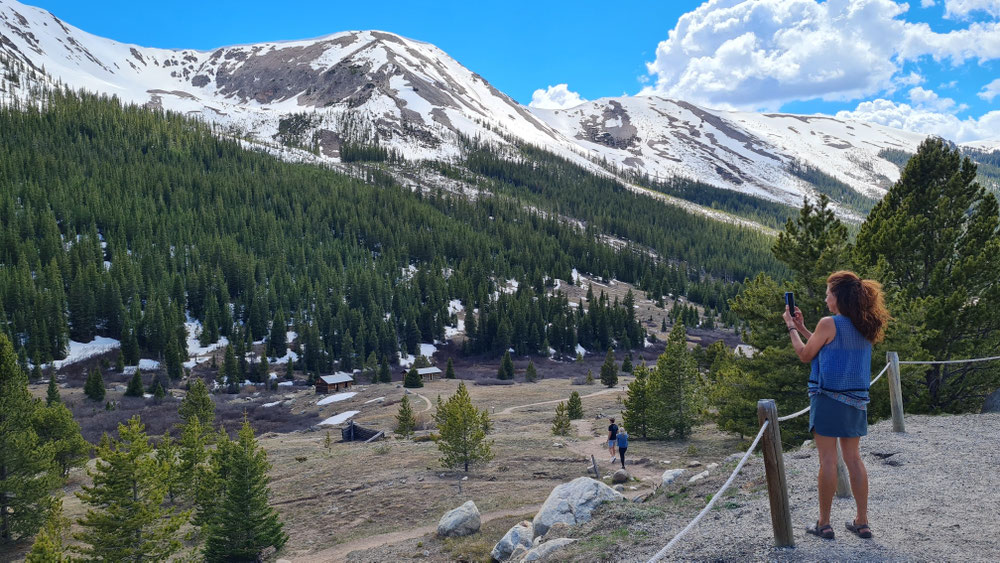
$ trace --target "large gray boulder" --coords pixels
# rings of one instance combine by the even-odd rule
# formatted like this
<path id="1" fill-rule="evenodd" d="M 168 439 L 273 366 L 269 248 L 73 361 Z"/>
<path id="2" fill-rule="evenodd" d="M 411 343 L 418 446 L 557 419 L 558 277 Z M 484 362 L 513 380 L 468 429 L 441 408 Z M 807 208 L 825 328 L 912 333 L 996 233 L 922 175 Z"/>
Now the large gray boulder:
<path id="1" fill-rule="evenodd" d="M 982 413 L 1000 413 L 1000 388 L 988 396 L 981 410 Z"/>
<path id="2" fill-rule="evenodd" d="M 517 546 L 523 546 L 526 550 L 531 549 L 532 545 L 533 531 L 533 526 L 531 522 L 525 520 L 511 528 L 495 546 L 490 554 L 495 561 L 505 561 L 509 559 Z"/>
<path id="3" fill-rule="evenodd" d="M 554 488 L 533 520 L 533 533 L 536 537 L 545 534 L 551 526 L 557 522 L 562 522 L 572 525 L 589 521 L 593 510 L 603 502 L 623 500 L 623 495 L 601 482 L 588 477 L 580 477 L 568 483 L 561 484 Z"/>
<path id="4" fill-rule="evenodd" d="M 576 539 L 570 538 L 557 538 L 543 543 L 529 550 L 519 562 L 524 563 L 541 560 L 553 552 L 576 541 Z"/>
<path id="5" fill-rule="evenodd" d="M 616 484 L 620 484 L 628 482 L 631 477 L 629 473 L 624 469 L 619 469 L 613 474 L 612 479 L 612 483 Z"/>
<path id="6" fill-rule="evenodd" d="M 457 537 L 470 535 L 479 531 L 481 524 L 480 513 L 474 502 L 470 500 L 459 507 L 452 510 L 443 515 L 438 524 L 437 533 L 439 537 Z"/>
<path id="7" fill-rule="evenodd" d="M 685 473 L 685 469 L 669 469 L 663 472 L 661 479 L 661 485 L 665 486 L 673 483 L 681 474 Z"/>

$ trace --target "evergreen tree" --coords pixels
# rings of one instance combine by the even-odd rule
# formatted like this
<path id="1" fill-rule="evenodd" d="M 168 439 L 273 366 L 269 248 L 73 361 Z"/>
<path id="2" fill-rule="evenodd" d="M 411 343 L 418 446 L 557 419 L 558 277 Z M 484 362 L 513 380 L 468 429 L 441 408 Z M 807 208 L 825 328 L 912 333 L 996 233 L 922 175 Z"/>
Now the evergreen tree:
<path id="1" fill-rule="evenodd" d="M 267 355 L 277 358 L 285 356 L 287 349 L 287 327 L 283 312 L 279 310 L 272 323 L 270 334 L 267 345 Z"/>
<path id="2" fill-rule="evenodd" d="M 682 439 L 689 435 L 694 424 L 697 407 L 696 388 L 697 368 L 693 358 L 686 348 L 686 331 L 683 323 L 676 323 L 671 330 L 664 353 L 658 358 L 656 366 L 650 375 L 647 392 L 649 404 L 647 420 L 650 437 L 657 439 L 665 439 L 671 436 Z"/>
<path id="3" fill-rule="evenodd" d="M 84 386 L 84 394 L 91 400 L 99 402 L 105 400 L 106 388 L 102 375 L 98 369 L 93 368 L 88 372 L 88 376 Z"/>
<path id="4" fill-rule="evenodd" d="M 115 371 L 121 374 L 124 370 L 125 365 L 124 360 L 124 353 L 120 352 L 116 355 L 115 367 Z"/>
<path id="5" fill-rule="evenodd" d="M 514 378 L 514 366 L 509 351 L 505 352 L 498 370 L 497 378 L 503 380 L 509 380 Z"/>
<path id="6" fill-rule="evenodd" d="M 594 379 L 592 371 L 589 368 L 585 379 L 585 384 L 588 385 L 593 385 L 594 383 Z"/>
<path id="7" fill-rule="evenodd" d="M 27 378 L 19 366 L 12 345 L 4 333 L 0 331 L 0 546 L 35 534 L 42 525 L 47 515 L 50 501 L 49 494 L 59 483 L 52 447 L 42 445 L 32 424 L 36 404 L 27 388 Z"/>
<path id="8" fill-rule="evenodd" d="M 155 458 L 160 465 L 163 473 L 163 484 L 165 485 L 167 498 L 171 504 L 175 503 L 180 493 L 182 485 L 182 477 L 179 470 L 179 455 L 180 447 L 167 431 L 163 436 L 156 448 L 155 454 Z"/>
<path id="9" fill-rule="evenodd" d="M 584 415 L 581 398 L 578 392 L 573 391 L 570 396 L 567 405 L 567 413 L 570 419 L 573 420 L 582 419 Z"/>
<path id="10" fill-rule="evenodd" d="M 207 522 L 203 531 L 205 535 L 204 555 L 206 562 L 254 561 L 265 547 L 272 547 L 280 551 L 288 539 L 277 512 L 269 503 L 270 491 L 268 473 L 271 467 L 265 450 L 258 443 L 249 422 L 245 418 L 237 439 L 227 450 L 223 463 L 227 478 L 222 481 L 221 494 L 213 511 L 211 520 Z"/>
<path id="11" fill-rule="evenodd" d="M 70 468 L 83 466 L 89 458 L 91 446 L 82 436 L 80 426 L 74 419 L 72 414 L 62 402 L 44 406 L 40 406 L 35 410 L 33 423 L 40 445 L 51 448 L 54 462 L 59 470 L 59 474 L 64 478 L 68 475 Z"/>
<path id="12" fill-rule="evenodd" d="M 176 487 L 182 497 L 191 502 L 196 502 L 207 471 L 206 463 L 208 456 L 207 446 L 210 437 L 206 431 L 208 427 L 202 425 L 198 416 L 191 416 L 181 426 L 178 446 L 177 473 L 178 477 Z M 199 513 L 194 518 L 196 524 L 200 524 Z"/>
<path id="13" fill-rule="evenodd" d="M 121 353 L 124 357 L 124 363 L 127 365 L 138 365 L 140 357 L 138 340 L 134 329 L 131 322 L 126 322 L 122 331 L 121 342 Z"/>
<path id="14" fill-rule="evenodd" d="M 995 195 L 976 182 L 977 166 L 939 138 L 929 138 L 922 143 L 884 198 L 874 207 L 857 235 L 855 260 L 862 274 L 880 281 L 885 288 L 888 307 L 897 321 L 890 324 L 885 349 L 903 351 L 912 359 L 952 360 L 988 356 L 1000 340 L 1000 325 L 996 322 L 1000 301 L 1000 212 Z M 904 372 L 904 402 L 907 412 L 978 412 L 986 396 L 1000 386 L 1000 365 L 993 362 L 917 366 Z"/>
<path id="15" fill-rule="evenodd" d="M 607 387 L 614 387 L 618 381 L 618 367 L 616 363 L 612 349 L 609 347 L 607 352 L 605 361 L 602 366 L 601 371 L 601 382 Z"/>
<path id="16" fill-rule="evenodd" d="M 227 383 L 231 384 L 239 380 L 239 369 L 234 349 L 232 345 L 227 345 L 225 350 L 223 362 L 221 368 L 218 373 L 217 380 L 219 384 Z"/>
<path id="17" fill-rule="evenodd" d="M 62 499 L 53 502 L 47 516 L 45 524 L 36 537 L 31 550 L 26 556 L 25 563 L 63 563 L 69 561 L 65 553 L 64 537 L 68 530 L 70 523 L 68 519 L 63 516 Z"/>
<path id="18" fill-rule="evenodd" d="M 36 382 L 40 380 L 42 376 L 42 373 L 40 364 L 35 364 L 31 369 L 31 374 L 30 378 L 32 382 Z M 23 371 L 27 371 L 23 366 L 22 369 Z"/>
<path id="19" fill-rule="evenodd" d="M 388 365 L 388 361 L 384 357 L 380 363 L 379 370 L 378 379 L 380 383 L 391 383 L 391 373 Z"/>
<path id="20" fill-rule="evenodd" d="M 647 438 L 648 428 L 649 405 L 647 394 L 647 379 L 649 371 L 643 364 L 634 369 L 635 379 L 628 384 L 626 397 L 623 402 L 624 407 L 623 414 L 623 425 L 639 437 Z"/>
<path id="21" fill-rule="evenodd" d="M 452 358 L 449 357 L 446 368 L 445 375 L 445 379 L 455 379 L 456 375 L 454 369 L 453 362 Z"/>
<path id="22" fill-rule="evenodd" d="M 164 508 L 163 503 L 166 492 L 164 469 L 153 455 L 153 449 L 138 416 L 134 416 L 126 423 L 119 424 L 119 437 L 116 441 L 105 434 L 99 445 L 96 467 L 92 472 L 93 485 L 84 485 L 77 495 L 90 510 L 78 521 L 83 530 L 73 536 L 84 544 L 76 549 L 87 557 L 99 560 L 118 561 L 167 560 L 181 549 L 179 529 L 188 519 L 189 513 Z"/>
<path id="23" fill-rule="evenodd" d="M 533 362 L 529 360 L 529 363 L 526 369 L 525 376 L 525 382 L 535 382 L 538 378 L 537 374 L 537 370 Z"/>
<path id="24" fill-rule="evenodd" d="M 288 381 L 294 381 L 294 369 L 292 361 L 288 361 L 286 364 L 285 379 Z"/>
<path id="25" fill-rule="evenodd" d="M 395 432 L 396 434 L 406 438 L 413 434 L 416 424 L 413 410 L 407 395 L 403 394 L 396 419 L 397 425 Z"/>
<path id="26" fill-rule="evenodd" d="M 136 369 L 128 384 L 127 388 L 124 395 L 130 397 L 143 397 L 144 391 L 140 370 Z"/>
<path id="27" fill-rule="evenodd" d="M 555 410 L 555 415 L 552 424 L 552 434 L 560 436 L 570 436 L 572 429 L 570 418 L 568 414 L 566 405 L 562 402 L 559 402 Z"/>
<path id="28" fill-rule="evenodd" d="M 46 404 L 50 406 L 56 403 L 61 403 L 61 398 L 56 380 L 56 374 L 55 370 L 50 370 L 51 374 L 47 388 Z"/>
<path id="29" fill-rule="evenodd" d="M 176 381 L 180 380 L 183 375 L 183 360 L 179 346 L 176 338 L 168 337 L 167 344 L 164 353 L 164 357 L 167 375 L 170 380 Z"/>
<path id="30" fill-rule="evenodd" d="M 202 426 L 209 428 L 213 426 L 215 419 L 215 404 L 203 380 L 199 377 L 194 377 L 190 384 L 189 388 L 178 409 L 178 413 L 182 421 L 186 424 L 190 422 L 192 418 L 197 418 Z"/>
<path id="31" fill-rule="evenodd" d="M 472 403 L 464 382 L 460 382 L 457 392 L 443 403 L 439 401 L 434 417 L 440 436 L 437 445 L 443 455 L 440 459 L 445 467 L 463 466 L 467 473 L 470 464 L 488 461 L 494 457 L 491 448 L 493 442 L 485 439 L 490 429 L 490 423 L 487 411 L 477 409 Z"/>
<path id="32" fill-rule="evenodd" d="M 416 367 L 412 367 L 405 376 L 403 384 L 404 388 L 418 388 L 423 387 L 423 382 L 421 376 L 417 372 Z"/>
<path id="33" fill-rule="evenodd" d="M 621 366 L 621 371 L 625 373 L 630 373 L 633 371 L 632 358 L 632 352 L 627 352 Z"/>

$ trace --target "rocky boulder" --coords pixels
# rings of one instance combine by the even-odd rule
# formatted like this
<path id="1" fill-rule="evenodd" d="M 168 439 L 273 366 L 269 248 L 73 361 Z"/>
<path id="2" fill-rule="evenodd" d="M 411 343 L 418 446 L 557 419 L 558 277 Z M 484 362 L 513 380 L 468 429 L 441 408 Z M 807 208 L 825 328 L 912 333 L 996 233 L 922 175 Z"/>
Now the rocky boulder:
<path id="1" fill-rule="evenodd" d="M 541 560 L 557 550 L 562 548 L 576 541 L 576 539 L 570 538 L 558 538 L 543 543 L 529 550 L 520 561 L 523 563 Z"/>
<path id="2" fill-rule="evenodd" d="M 988 396 L 982 408 L 981 413 L 1000 413 L 1000 388 Z"/>
<path id="3" fill-rule="evenodd" d="M 616 484 L 625 483 L 629 481 L 631 477 L 629 473 L 625 469 L 621 469 L 616 471 L 612 477 L 612 483 Z"/>
<path id="4" fill-rule="evenodd" d="M 679 476 L 686 471 L 683 469 L 669 469 L 663 472 L 661 479 L 661 484 L 664 486 L 672 484 Z"/>
<path id="5" fill-rule="evenodd" d="M 533 532 L 536 537 L 545 534 L 551 526 L 557 522 L 564 522 L 570 525 L 586 522 L 590 520 L 592 511 L 603 502 L 623 500 L 624 496 L 601 482 L 588 477 L 581 477 L 555 487 L 533 520 Z"/>
<path id="6" fill-rule="evenodd" d="M 533 524 L 529 521 L 523 521 L 510 529 L 498 543 L 496 544 L 491 553 L 492 558 L 496 561 L 505 561 L 509 559 L 517 546 L 524 546 L 525 550 L 531 549 L 532 545 L 533 531 Z"/>
<path id="7" fill-rule="evenodd" d="M 474 502 L 470 500 L 459 507 L 448 512 L 440 519 L 437 530 L 438 537 L 457 537 L 470 535 L 479 531 L 481 524 L 480 513 Z"/>

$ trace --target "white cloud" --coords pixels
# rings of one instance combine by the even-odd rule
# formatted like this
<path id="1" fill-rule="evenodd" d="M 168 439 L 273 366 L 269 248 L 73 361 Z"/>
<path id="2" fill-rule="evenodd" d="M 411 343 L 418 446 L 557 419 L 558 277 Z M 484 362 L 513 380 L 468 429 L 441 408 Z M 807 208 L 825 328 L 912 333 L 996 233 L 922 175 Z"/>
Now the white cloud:
<path id="1" fill-rule="evenodd" d="M 923 8 L 927 8 L 935 6 L 936 4 L 935 0 L 921 0 L 921 7 Z"/>
<path id="2" fill-rule="evenodd" d="M 1000 0 L 945 0 L 945 17 L 952 18 L 964 18 L 975 12 L 983 12 L 995 18 L 1000 18 Z"/>
<path id="3" fill-rule="evenodd" d="M 567 84 L 559 84 L 555 86 L 549 86 L 546 90 L 538 89 L 532 94 L 532 100 L 529 104 L 530 107 L 542 109 L 564 109 L 573 107 L 586 102 L 578 93 L 569 90 Z"/>
<path id="4" fill-rule="evenodd" d="M 917 107 L 904 103 L 898 103 L 881 98 L 860 103 L 855 110 L 838 112 L 836 117 L 843 119 L 853 119 L 876 123 L 909 131 L 936 135 L 958 142 L 965 142 L 993 138 L 1000 129 L 1000 111 L 992 111 L 977 118 L 969 117 L 963 120 L 950 113 L 942 112 L 926 107 Z"/>
<path id="5" fill-rule="evenodd" d="M 916 72 L 910 72 L 910 74 L 905 76 L 899 76 L 896 80 L 897 85 L 909 86 L 913 86 L 925 83 L 925 77 Z"/>
<path id="6" fill-rule="evenodd" d="M 956 102 L 950 98 L 942 98 L 935 92 L 918 86 L 909 90 L 908 94 L 911 102 L 915 107 L 929 109 L 937 111 L 947 111 L 956 109 Z"/>
<path id="7" fill-rule="evenodd" d="M 981 99 L 991 102 L 1000 94 L 1000 79 L 996 79 L 985 85 L 977 95 Z"/>
<path id="8" fill-rule="evenodd" d="M 975 23 L 948 33 L 936 33 L 925 23 L 909 23 L 902 18 L 910 6 L 890 0 L 711 0 L 682 16 L 657 49 L 655 61 L 646 64 L 656 83 L 642 89 L 641 94 L 675 97 L 714 107 L 775 110 L 788 101 L 820 98 L 831 101 L 848 101 L 893 90 L 900 84 L 914 85 L 915 73 L 902 74 L 903 64 L 930 56 L 938 61 L 948 60 L 957 65 L 970 59 L 987 60 L 1000 57 L 1000 22 Z"/>

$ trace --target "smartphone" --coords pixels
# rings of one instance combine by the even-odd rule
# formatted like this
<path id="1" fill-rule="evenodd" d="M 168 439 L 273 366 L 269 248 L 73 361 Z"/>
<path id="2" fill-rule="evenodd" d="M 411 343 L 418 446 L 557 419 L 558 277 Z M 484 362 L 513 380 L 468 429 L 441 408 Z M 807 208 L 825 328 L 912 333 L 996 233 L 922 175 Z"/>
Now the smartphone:
<path id="1" fill-rule="evenodd" d="M 795 307 L 794 292 L 785 292 L 784 296 L 786 304 L 788 307 L 790 313 L 794 318 L 795 314 Z"/>

